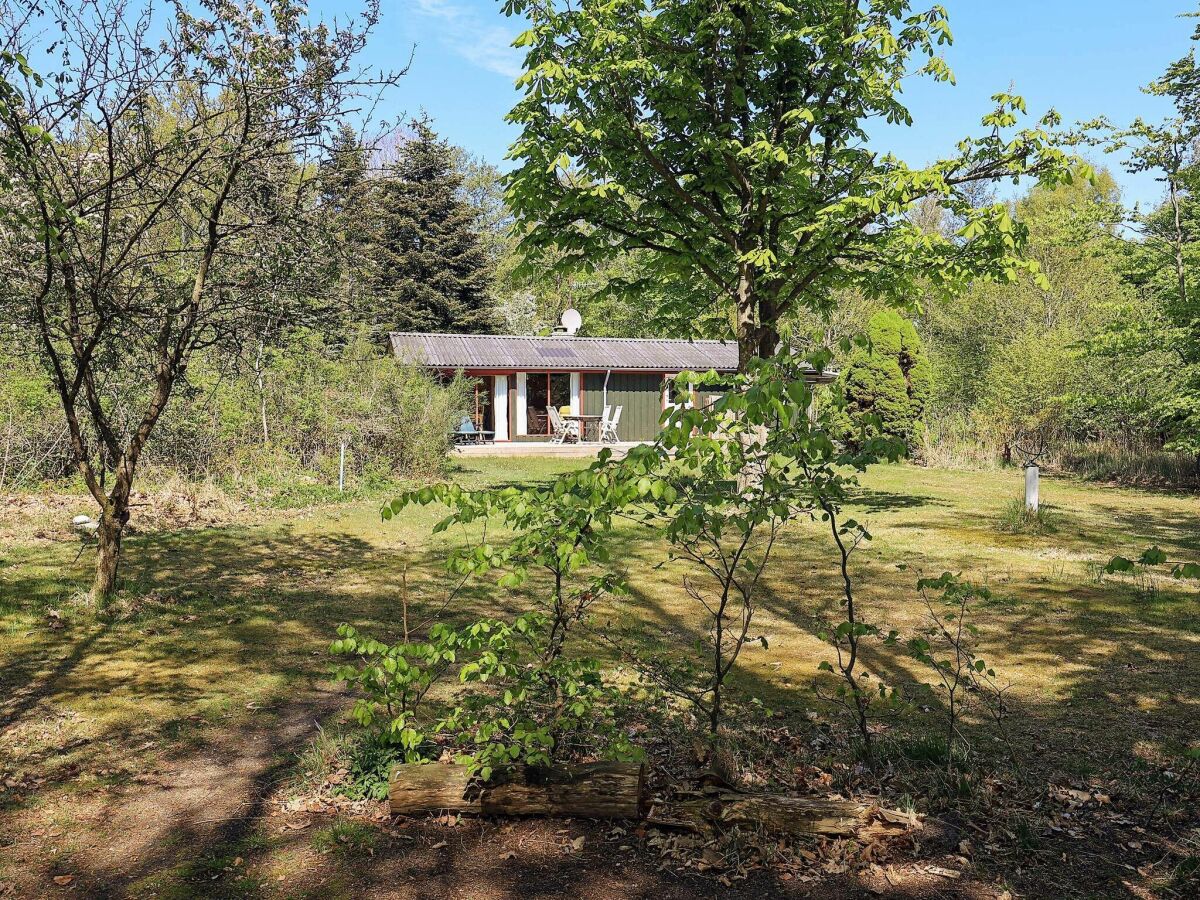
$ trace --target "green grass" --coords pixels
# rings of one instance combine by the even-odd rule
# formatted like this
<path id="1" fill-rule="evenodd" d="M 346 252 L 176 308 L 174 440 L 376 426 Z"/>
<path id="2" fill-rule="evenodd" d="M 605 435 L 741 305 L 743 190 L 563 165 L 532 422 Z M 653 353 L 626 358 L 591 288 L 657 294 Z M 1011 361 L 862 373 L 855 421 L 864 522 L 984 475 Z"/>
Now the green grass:
<path id="1" fill-rule="evenodd" d="M 449 583 L 441 564 L 458 533 L 430 534 L 444 510 L 418 506 L 385 524 L 377 513 L 383 495 L 313 509 L 264 511 L 228 527 L 131 535 L 126 544 L 126 594 L 104 615 L 88 609 L 78 599 L 90 580 L 89 556 L 72 563 L 77 546 L 26 537 L 0 550 L 0 695 L 7 727 L 0 738 L 0 770 L 46 781 L 0 795 L 0 830 L 27 829 L 93 797 L 77 798 L 70 772 L 90 773 L 99 787 L 128 789 L 131 779 L 237 743 L 240 735 L 284 721 L 291 704 L 329 689 L 327 647 L 339 622 L 349 621 L 363 632 L 393 639 L 399 631 L 399 572 L 406 567 L 415 611 L 440 607 Z M 1200 559 L 1200 503 L 1193 497 L 1114 488 L 1055 478 L 1043 479 L 1043 499 L 1057 510 L 1057 531 L 1047 534 L 1002 533 L 996 525 L 1022 487 L 1020 472 L 963 472 L 885 465 L 867 473 L 851 511 L 875 537 L 854 559 L 861 610 L 870 621 L 909 637 L 924 623 L 913 585 L 918 573 L 959 572 L 990 587 L 996 600 L 979 612 L 982 654 L 1012 686 L 1015 730 L 1042 746 L 1038 762 L 1064 774 L 1109 770 L 1192 741 L 1200 707 L 1200 668 L 1191 663 L 1200 649 L 1200 599 L 1194 589 L 1168 579 L 1148 598 L 1133 579 L 1097 574 L 1112 554 L 1134 555 L 1154 543 L 1175 559 Z M 837 571 L 826 531 L 803 523 L 788 530 L 779 546 L 754 627 L 770 645 L 747 647 L 735 676 L 738 690 L 800 718 L 816 702 L 808 691 L 827 652 L 817 636 L 821 621 L 838 614 Z M 664 548 L 642 533 L 621 531 L 613 564 L 629 578 L 630 594 L 604 611 L 618 630 L 687 652 L 697 619 L 681 587 L 684 571 L 677 562 L 658 568 Z M 477 458 L 451 476 L 464 487 L 533 482 L 581 465 L 579 460 Z M 485 579 L 468 587 L 451 607 L 455 617 L 513 613 L 528 600 Z M 870 651 L 865 664 L 894 685 L 925 679 L 900 647 Z M 49 628 L 51 609 L 59 610 L 63 628 Z M 313 737 L 310 716 L 300 749 Z"/>

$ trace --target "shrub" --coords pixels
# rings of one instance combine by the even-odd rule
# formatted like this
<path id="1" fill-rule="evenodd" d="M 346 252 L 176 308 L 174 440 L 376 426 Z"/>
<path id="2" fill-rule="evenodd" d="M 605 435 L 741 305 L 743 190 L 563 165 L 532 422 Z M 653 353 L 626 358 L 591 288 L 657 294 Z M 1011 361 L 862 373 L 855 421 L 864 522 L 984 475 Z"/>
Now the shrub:
<path id="1" fill-rule="evenodd" d="M 332 346 L 317 333 L 296 329 L 281 346 L 263 352 L 258 371 L 214 352 L 199 355 L 189 364 L 186 382 L 180 382 L 140 465 L 165 476 L 217 477 L 226 489 L 266 497 L 282 506 L 327 499 L 320 488 L 337 487 L 341 443 L 346 443 L 346 473 L 350 484 L 382 486 L 398 478 L 427 477 L 444 471 L 452 432 L 467 404 L 468 380 L 459 377 L 443 382 L 421 369 L 403 366 L 360 333 L 352 336 L 344 346 Z M 74 474 L 61 410 L 45 373 L 17 349 L 0 348 L 0 433 L 0 487 L 22 487 Z M 120 407 L 111 412 L 115 421 L 122 421 L 125 414 Z M 298 496 L 275 499 L 280 492 Z"/>
<path id="2" fill-rule="evenodd" d="M 616 723 L 617 692 L 604 684 L 595 660 L 544 655 L 550 636 L 545 616 L 529 612 L 510 623 L 484 619 L 456 629 L 436 622 L 424 641 L 407 640 L 391 645 L 360 636 L 350 625 L 341 625 L 330 652 L 355 660 L 337 667 L 333 676 L 359 692 L 351 715 L 367 733 L 355 744 L 350 763 L 353 790 L 360 796 L 386 797 L 388 771 L 394 762 L 416 763 L 434 760 L 448 750 L 486 782 L 498 768 L 515 762 L 544 766 L 574 752 L 629 758 L 637 755 Z M 450 705 L 426 702 L 431 689 L 444 680 L 466 686 Z"/>
<path id="3" fill-rule="evenodd" d="M 50 382 L 31 353 L 25 352 L 19 347 L 0 347 L 0 369 L 4 374 L 0 381 L 0 490 L 18 489 L 46 479 L 55 479 L 70 475 L 76 471 L 71 455 L 66 426 L 57 398 L 50 389 Z"/>
<path id="4" fill-rule="evenodd" d="M 858 442 L 860 435 L 890 437 L 902 441 L 909 450 L 920 442 L 923 432 L 923 420 L 932 385 L 930 366 L 921 340 L 912 322 L 901 317 L 896 311 L 888 309 L 876 313 L 869 321 L 866 333 L 869 342 L 853 351 L 840 379 L 845 401 L 839 429 L 847 440 Z"/>

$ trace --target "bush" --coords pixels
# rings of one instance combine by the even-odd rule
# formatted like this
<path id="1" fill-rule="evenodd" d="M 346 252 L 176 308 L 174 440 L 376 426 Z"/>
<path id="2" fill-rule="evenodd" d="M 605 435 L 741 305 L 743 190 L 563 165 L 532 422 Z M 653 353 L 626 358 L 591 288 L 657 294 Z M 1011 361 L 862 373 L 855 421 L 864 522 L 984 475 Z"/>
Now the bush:
<path id="1" fill-rule="evenodd" d="M 75 473 L 65 421 L 56 395 L 52 392 L 49 380 L 30 353 L 23 353 L 19 347 L 0 348 L 0 370 L 5 374 L 0 380 L 0 490 L 19 489 L 44 480 L 61 478 Z"/>
<path id="2" fill-rule="evenodd" d="M 1160 487 L 1171 487 L 1195 490 L 1200 489 L 1200 458 L 1192 454 L 1165 450 L 1160 446 L 1146 442 L 1132 443 L 1101 439 L 1092 441 L 1065 441 L 1052 452 L 1051 459 L 1056 466 L 1088 480 L 1127 483 Z"/>
<path id="3" fill-rule="evenodd" d="M 423 370 L 403 366 L 360 333 L 337 348 L 313 331 L 296 330 L 280 348 L 268 349 L 253 362 L 230 361 L 215 351 L 197 356 L 189 366 L 186 383 L 179 384 L 148 444 L 140 467 L 167 477 L 176 474 L 193 479 L 213 477 L 232 493 L 253 495 L 283 505 L 330 499 L 329 491 L 336 490 L 342 442 L 346 444 L 346 476 L 350 485 L 394 486 L 395 479 L 433 476 L 445 470 L 451 434 L 467 404 L 469 383 L 460 377 L 444 383 Z M 30 486 L 74 473 L 62 411 L 45 373 L 16 352 L 0 351 L 0 363 L 7 375 L 0 382 L 0 487 Z"/>
<path id="4" fill-rule="evenodd" d="M 638 755 L 614 720 L 621 694 L 603 683 L 596 660 L 547 656 L 547 619 L 536 613 L 526 613 L 510 623 L 485 618 L 457 629 L 440 622 L 432 625 L 425 640 L 409 639 L 390 645 L 360 635 L 352 626 L 342 624 L 329 651 L 352 661 L 335 667 L 334 677 L 359 692 L 351 714 L 365 733 L 355 744 L 351 759 L 352 782 L 361 796 L 386 797 L 387 772 L 395 762 L 417 763 L 435 760 L 448 750 L 486 782 L 499 767 L 515 762 L 543 766 L 576 752 L 630 758 Z M 434 686 L 447 681 L 466 686 L 450 705 L 430 703 L 427 698 Z"/>
<path id="5" fill-rule="evenodd" d="M 869 321 L 866 332 L 870 345 L 854 349 L 840 379 L 846 404 L 839 425 L 845 439 L 855 445 L 863 434 L 868 437 L 883 436 L 898 439 L 910 450 L 922 439 L 925 409 L 931 390 L 931 371 L 922 342 L 913 324 L 889 308 L 876 313 Z"/>

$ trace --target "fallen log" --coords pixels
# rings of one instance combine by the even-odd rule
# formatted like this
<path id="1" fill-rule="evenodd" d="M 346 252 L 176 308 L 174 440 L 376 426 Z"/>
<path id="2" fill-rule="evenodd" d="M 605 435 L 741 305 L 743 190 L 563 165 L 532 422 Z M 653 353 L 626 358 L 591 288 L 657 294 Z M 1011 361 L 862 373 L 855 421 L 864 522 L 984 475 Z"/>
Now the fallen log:
<path id="1" fill-rule="evenodd" d="M 756 795 L 731 792 L 724 792 L 699 799 L 678 801 L 653 809 L 647 819 L 650 824 L 707 833 L 719 828 L 740 825 L 763 829 L 773 834 L 844 836 L 905 830 L 917 825 L 916 817 L 879 808 L 875 805 L 861 802 L 775 795 Z"/>
<path id="2" fill-rule="evenodd" d="M 485 816 L 525 816 L 532 815 L 610 819 L 635 819 L 644 816 L 646 805 L 645 765 L 638 763 L 602 762 L 570 766 L 548 767 L 516 766 L 495 772 L 486 784 L 472 778 L 466 765 L 406 764 L 394 766 L 389 779 L 389 807 L 393 814 L 411 815 L 434 812 L 451 812 Z"/>

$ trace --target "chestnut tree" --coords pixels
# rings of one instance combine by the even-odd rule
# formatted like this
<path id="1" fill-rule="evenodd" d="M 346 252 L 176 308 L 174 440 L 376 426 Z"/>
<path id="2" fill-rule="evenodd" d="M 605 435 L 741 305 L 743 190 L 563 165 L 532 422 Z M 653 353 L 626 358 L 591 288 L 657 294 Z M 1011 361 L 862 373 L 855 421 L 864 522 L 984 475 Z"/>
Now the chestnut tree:
<path id="1" fill-rule="evenodd" d="M 526 49 L 523 95 L 508 118 L 523 129 L 509 154 L 516 162 L 507 193 L 530 258 L 549 250 L 561 269 L 596 267 L 604 260 L 638 252 L 646 264 L 632 286 L 665 298 L 659 311 L 680 333 L 736 334 L 743 371 L 753 357 L 769 358 L 778 350 L 781 321 L 798 307 L 827 312 L 840 290 L 909 304 L 920 286 L 953 286 L 970 277 L 1014 280 L 1022 270 L 1037 271 L 1020 253 L 1023 231 L 1002 203 L 977 208 L 972 202 L 978 184 L 1029 177 L 1048 183 L 1071 177 L 1072 165 L 1049 132 L 1059 121 L 1054 113 L 1027 128 L 1019 125 L 1026 108 L 1020 96 L 998 93 L 981 135 L 961 141 L 952 155 L 919 169 L 878 148 L 880 130 L 912 122 L 900 88 L 912 76 L 954 80 L 939 50 L 953 39 L 944 7 L 914 10 L 909 0 L 505 0 L 505 10 L 530 22 L 516 43 Z M 962 224 L 955 235 L 924 233 L 905 213 L 918 202 L 936 203 Z"/>

